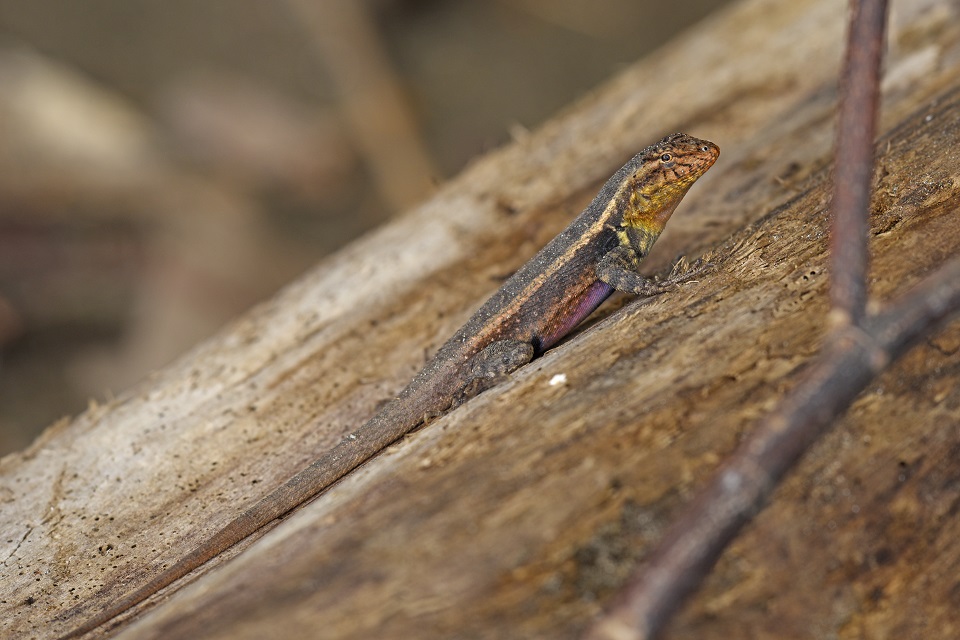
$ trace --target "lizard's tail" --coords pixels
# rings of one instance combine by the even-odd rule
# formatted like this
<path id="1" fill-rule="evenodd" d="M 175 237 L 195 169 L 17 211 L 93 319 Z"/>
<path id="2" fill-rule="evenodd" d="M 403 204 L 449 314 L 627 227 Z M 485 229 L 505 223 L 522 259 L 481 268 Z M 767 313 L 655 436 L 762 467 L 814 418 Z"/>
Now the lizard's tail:
<path id="1" fill-rule="evenodd" d="M 416 378 L 398 397 L 390 402 L 366 423 L 289 480 L 248 508 L 189 553 L 164 569 L 145 584 L 117 600 L 92 618 L 59 638 L 63 640 L 80 637 L 117 617 L 249 536 L 270 522 L 282 516 L 313 497 L 419 425 L 426 416 L 443 412 L 449 405 L 447 390 L 439 388 L 448 384 L 450 377 L 435 364 Z M 82 605 L 67 611 L 60 619 L 69 619 L 80 613 Z M 101 601 L 110 595 L 105 589 L 94 598 Z"/>

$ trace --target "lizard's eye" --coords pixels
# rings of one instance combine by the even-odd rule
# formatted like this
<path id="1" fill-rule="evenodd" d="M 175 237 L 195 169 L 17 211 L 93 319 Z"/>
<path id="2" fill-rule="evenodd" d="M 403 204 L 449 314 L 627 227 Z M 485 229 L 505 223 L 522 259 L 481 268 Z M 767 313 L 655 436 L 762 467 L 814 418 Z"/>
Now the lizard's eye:
<path id="1" fill-rule="evenodd" d="M 672 155 L 669 153 L 665 153 L 660 156 L 660 160 L 663 162 L 670 162 L 672 159 Z"/>

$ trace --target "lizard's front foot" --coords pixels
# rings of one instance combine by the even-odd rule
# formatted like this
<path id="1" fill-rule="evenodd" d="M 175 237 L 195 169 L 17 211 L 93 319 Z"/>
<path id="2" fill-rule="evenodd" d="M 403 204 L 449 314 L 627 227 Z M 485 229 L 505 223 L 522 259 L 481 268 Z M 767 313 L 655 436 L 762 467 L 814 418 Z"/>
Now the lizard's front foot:
<path id="1" fill-rule="evenodd" d="M 621 291 L 647 297 L 660 294 L 703 273 L 713 266 L 701 259 L 690 265 L 685 257 L 681 257 L 674 264 L 669 275 L 663 279 L 645 277 L 638 272 L 640 260 L 632 249 L 625 247 L 618 247 L 604 255 L 597 265 L 597 275 L 600 280 Z"/>
<path id="2" fill-rule="evenodd" d="M 658 279 L 654 282 L 669 287 L 689 281 L 712 270 L 716 265 L 710 262 L 704 257 L 698 258 L 691 264 L 686 256 L 680 256 L 674 263 L 668 276 L 662 280 Z"/>

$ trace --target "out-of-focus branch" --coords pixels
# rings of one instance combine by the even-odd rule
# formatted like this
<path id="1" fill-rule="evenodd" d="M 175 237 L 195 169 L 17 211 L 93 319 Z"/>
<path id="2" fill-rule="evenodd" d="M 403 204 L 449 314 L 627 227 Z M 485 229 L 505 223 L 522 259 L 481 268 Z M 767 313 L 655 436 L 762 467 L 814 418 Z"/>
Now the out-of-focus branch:
<path id="1" fill-rule="evenodd" d="M 287 4 L 304 29 L 320 60 L 328 71 L 339 95 L 342 113 L 354 140 L 367 162 L 381 195 L 391 208 L 398 210 L 411 206 L 425 197 L 438 174 L 419 135 L 416 120 L 366 11 L 366 3 L 349 0 L 288 0 Z"/>

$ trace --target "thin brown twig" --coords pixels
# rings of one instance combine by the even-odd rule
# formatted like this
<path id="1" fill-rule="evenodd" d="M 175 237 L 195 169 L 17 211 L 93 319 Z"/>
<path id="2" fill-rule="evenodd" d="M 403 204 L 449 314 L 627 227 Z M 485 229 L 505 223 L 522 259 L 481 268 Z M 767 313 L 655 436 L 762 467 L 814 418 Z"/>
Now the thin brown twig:
<path id="1" fill-rule="evenodd" d="M 853 0 L 838 130 L 833 204 L 831 314 L 836 320 L 825 350 L 781 405 L 716 473 L 708 485 L 677 518 L 644 567 L 632 576 L 615 607 L 586 633 L 589 640 L 635 640 L 654 637 L 704 577 L 739 530 L 758 511 L 786 473 L 871 380 L 918 339 L 960 307 L 960 260 L 952 262 L 882 313 L 865 319 L 868 213 L 873 171 L 873 145 L 878 107 L 881 53 L 886 19 L 886 0 Z"/>
<path id="2" fill-rule="evenodd" d="M 844 324 L 860 325 L 863 320 L 867 297 L 866 279 L 868 256 L 867 250 L 868 216 L 872 183 L 874 144 L 879 101 L 879 84 L 886 15 L 886 1 L 868 0 L 852 0 L 847 52 L 841 85 L 843 95 L 839 105 L 837 142 L 834 169 L 833 227 L 831 237 L 831 313 L 833 327 Z"/>
<path id="3" fill-rule="evenodd" d="M 685 598 L 697 586 L 739 530 L 761 506 L 783 476 L 871 380 L 923 336 L 960 309 L 960 259 L 956 259 L 925 280 L 884 312 L 866 319 L 863 329 L 852 327 L 844 328 L 780 406 L 780 410 L 763 421 L 755 432 L 719 470 L 709 484 L 673 523 L 637 580 L 630 582 L 617 606 L 586 635 L 591 640 L 635 640 L 654 637 Z"/>

